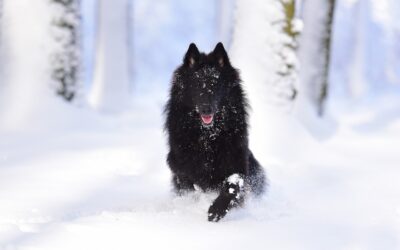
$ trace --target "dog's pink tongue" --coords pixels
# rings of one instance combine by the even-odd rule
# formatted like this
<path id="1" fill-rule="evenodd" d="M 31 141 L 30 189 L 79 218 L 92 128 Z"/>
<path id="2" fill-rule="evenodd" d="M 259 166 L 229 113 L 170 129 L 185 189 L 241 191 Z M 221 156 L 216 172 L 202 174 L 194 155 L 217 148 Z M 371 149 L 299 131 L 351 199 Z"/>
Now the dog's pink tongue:
<path id="1" fill-rule="evenodd" d="M 201 115 L 201 118 L 204 124 L 208 124 L 207 125 L 211 123 L 213 119 L 213 115 Z"/>

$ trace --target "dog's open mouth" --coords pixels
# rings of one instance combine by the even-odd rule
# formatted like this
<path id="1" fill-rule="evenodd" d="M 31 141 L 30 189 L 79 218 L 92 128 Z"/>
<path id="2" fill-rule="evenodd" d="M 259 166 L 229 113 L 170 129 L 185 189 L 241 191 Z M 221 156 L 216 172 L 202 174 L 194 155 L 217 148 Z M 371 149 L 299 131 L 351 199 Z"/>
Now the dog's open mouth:
<path id="1" fill-rule="evenodd" d="M 208 125 L 212 124 L 214 115 L 212 114 L 201 114 L 200 117 L 201 115 L 201 119 L 204 125 Z"/>

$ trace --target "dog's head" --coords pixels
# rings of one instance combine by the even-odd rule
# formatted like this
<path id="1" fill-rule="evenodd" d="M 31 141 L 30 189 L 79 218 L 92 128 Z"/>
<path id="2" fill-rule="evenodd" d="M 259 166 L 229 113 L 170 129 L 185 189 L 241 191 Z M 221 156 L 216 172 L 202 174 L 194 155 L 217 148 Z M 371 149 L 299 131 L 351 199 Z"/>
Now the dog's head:
<path id="1" fill-rule="evenodd" d="M 194 110 L 199 120 L 205 126 L 212 126 L 215 119 L 215 115 L 221 111 L 223 102 L 227 97 L 231 89 L 237 82 L 237 71 L 231 65 L 226 51 L 222 43 L 218 43 L 213 51 L 208 54 L 200 52 L 194 43 L 191 43 L 185 55 L 181 69 L 182 80 L 178 83 L 182 92 L 182 100 L 184 104 Z"/>

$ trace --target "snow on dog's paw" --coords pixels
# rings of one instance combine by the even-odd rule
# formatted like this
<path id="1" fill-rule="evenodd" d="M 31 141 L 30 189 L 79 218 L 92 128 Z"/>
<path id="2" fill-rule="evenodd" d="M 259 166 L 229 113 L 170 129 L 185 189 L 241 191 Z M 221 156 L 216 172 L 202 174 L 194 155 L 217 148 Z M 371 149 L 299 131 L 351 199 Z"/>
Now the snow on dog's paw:
<path id="1" fill-rule="evenodd" d="M 242 189 L 244 185 L 244 181 L 243 177 L 238 174 L 234 174 L 230 175 L 227 179 L 227 183 L 233 185 L 237 186 Z"/>

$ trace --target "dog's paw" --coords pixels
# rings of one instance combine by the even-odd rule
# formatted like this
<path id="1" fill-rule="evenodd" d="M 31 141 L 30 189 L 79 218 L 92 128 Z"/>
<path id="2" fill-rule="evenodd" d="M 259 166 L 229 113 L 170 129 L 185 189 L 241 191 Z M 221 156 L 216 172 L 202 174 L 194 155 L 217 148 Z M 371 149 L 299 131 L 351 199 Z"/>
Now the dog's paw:
<path id="1" fill-rule="evenodd" d="M 215 222 L 217 222 L 225 216 L 229 210 L 231 201 L 232 200 L 227 197 L 219 196 L 213 203 L 210 207 L 208 211 L 208 221 Z"/>
<path id="2" fill-rule="evenodd" d="M 215 207 L 213 206 L 211 206 L 208 213 L 208 221 L 213 222 L 217 222 L 225 216 L 228 210 L 223 210 L 215 209 Z"/>

